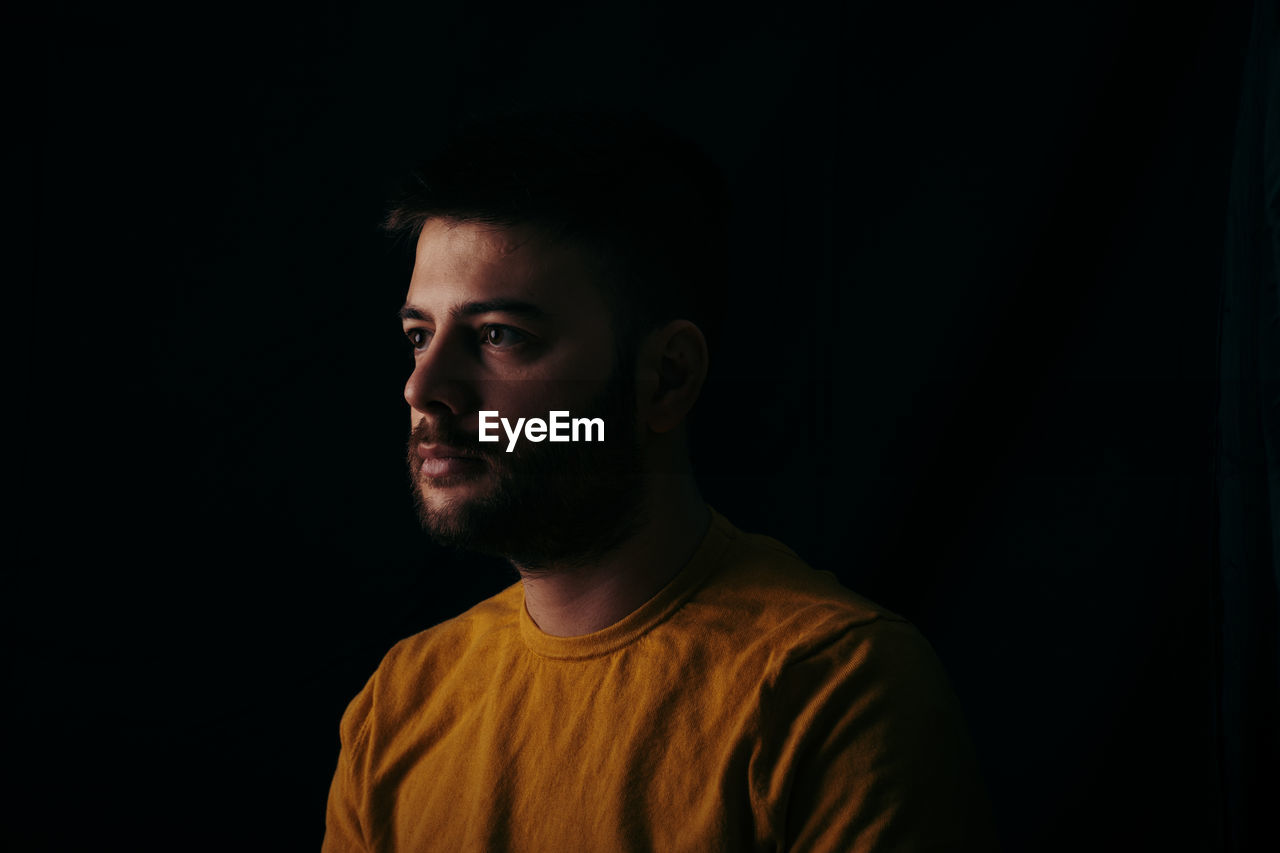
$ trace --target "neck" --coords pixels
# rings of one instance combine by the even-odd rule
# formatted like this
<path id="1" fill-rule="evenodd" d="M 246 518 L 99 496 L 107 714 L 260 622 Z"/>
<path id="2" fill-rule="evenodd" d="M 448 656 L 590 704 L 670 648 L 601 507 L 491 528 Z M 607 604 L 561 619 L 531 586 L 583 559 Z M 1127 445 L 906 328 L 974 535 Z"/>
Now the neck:
<path id="1" fill-rule="evenodd" d="M 705 536 L 711 515 L 690 474 L 660 476 L 651 480 L 644 503 L 644 522 L 629 538 L 603 558 L 589 566 L 541 567 L 535 573 L 516 565 L 522 577 L 526 609 L 536 625 L 547 634 L 564 637 L 587 635 L 616 623 L 646 602 L 665 586 L 690 559 Z"/>

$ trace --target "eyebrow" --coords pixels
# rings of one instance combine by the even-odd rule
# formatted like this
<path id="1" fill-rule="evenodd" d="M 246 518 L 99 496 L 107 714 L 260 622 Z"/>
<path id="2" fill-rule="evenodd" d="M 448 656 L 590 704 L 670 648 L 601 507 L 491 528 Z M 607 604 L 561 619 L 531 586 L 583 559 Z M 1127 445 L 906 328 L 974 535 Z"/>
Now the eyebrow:
<path id="1" fill-rule="evenodd" d="M 487 313 L 507 313 L 535 319 L 542 319 L 548 316 L 546 312 L 534 303 L 512 299 L 493 299 L 495 300 L 473 301 L 454 306 L 450 310 L 449 315 L 454 318 L 474 316 Z M 430 314 L 406 303 L 399 310 L 398 315 L 401 321 L 408 320 L 428 321 L 432 319 Z"/>

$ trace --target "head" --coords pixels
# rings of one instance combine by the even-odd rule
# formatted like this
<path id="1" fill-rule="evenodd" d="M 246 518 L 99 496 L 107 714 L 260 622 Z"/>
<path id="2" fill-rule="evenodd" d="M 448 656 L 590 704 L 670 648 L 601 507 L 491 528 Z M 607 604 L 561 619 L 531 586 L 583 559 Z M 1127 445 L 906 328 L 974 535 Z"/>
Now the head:
<path id="1" fill-rule="evenodd" d="M 708 338 L 723 291 L 724 197 L 716 171 L 696 150 L 647 122 L 585 115 L 511 118 L 471 126 L 423 167 L 388 219 L 389 227 L 415 241 L 415 264 L 401 319 L 414 351 L 414 368 L 404 392 L 411 409 L 410 463 L 419 510 L 426 528 L 442 541 L 512 558 L 523 567 L 593 561 L 625 539 L 643 519 L 646 494 L 657 478 L 689 474 L 682 429 L 707 371 Z M 604 441 L 552 442 L 522 435 L 512 444 L 502 428 L 498 443 L 479 442 L 480 412 L 494 411 L 510 425 L 557 411 L 604 421 Z"/>

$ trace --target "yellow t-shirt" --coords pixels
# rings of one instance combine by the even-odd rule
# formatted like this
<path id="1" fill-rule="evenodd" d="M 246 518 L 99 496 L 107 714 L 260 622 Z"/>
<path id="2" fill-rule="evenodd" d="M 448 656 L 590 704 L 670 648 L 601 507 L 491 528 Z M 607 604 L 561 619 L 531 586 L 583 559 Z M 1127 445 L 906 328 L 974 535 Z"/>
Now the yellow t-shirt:
<path id="1" fill-rule="evenodd" d="M 565 638 L 543 634 L 526 613 L 519 583 L 457 617 L 396 644 L 344 715 L 341 726 L 342 751 L 328 801 L 325 852 L 343 851 L 804 851 L 955 851 L 991 849 L 985 801 L 959 712 L 933 650 L 910 623 L 841 587 L 831 574 L 812 570 L 779 542 L 742 533 L 714 511 L 708 534 L 687 566 L 657 595 L 621 621 L 589 636 Z"/>

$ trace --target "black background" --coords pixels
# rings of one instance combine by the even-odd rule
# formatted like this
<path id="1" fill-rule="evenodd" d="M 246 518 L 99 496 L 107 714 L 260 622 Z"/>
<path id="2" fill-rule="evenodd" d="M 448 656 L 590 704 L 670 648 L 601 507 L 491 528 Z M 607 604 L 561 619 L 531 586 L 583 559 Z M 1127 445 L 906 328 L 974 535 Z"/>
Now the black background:
<path id="1" fill-rule="evenodd" d="M 31 104 L 24 189 L 32 240 L 15 261 L 28 278 L 13 362 L 28 402 L 14 418 L 29 436 L 14 446 L 20 559 L 7 596 L 15 633 L 8 676 L 18 750 L 11 828 L 26 848 L 317 849 L 341 712 L 393 641 L 455 614 L 514 579 L 505 568 L 437 552 L 416 529 L 403 468 L 409 352 L 396 321 L 410 263 L 377 229 L 388 198 L 428 143 L 461 115 L 524 104 L 641 107 L 700 142 L 725 169 L 736 201 L 732 305 L 704 405 L 695 461 L 708 500 L 741 528 L 770 534 L 919 625 L 945 662 L 967 714 L 1008 850 L 1217 849 L 1222 831 L 1216 727 L 1213 448 L 1219 296 L 1230 162 L 1250 8 L 1214 3 L 782 4 L 760 9 L 319 2 L 200 6 L 54 4 L 33 29 L 12 35 L 31 54 L 16 78 Z"/>

